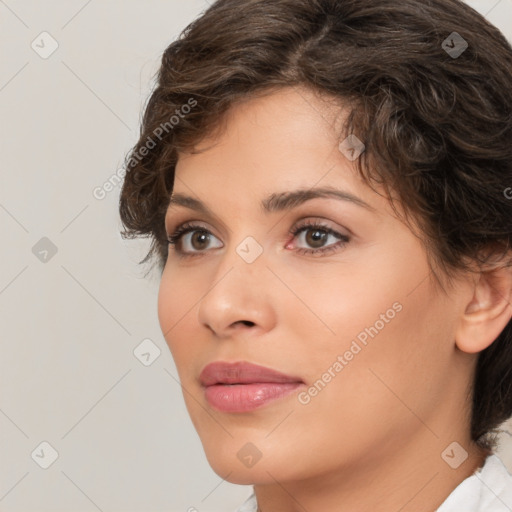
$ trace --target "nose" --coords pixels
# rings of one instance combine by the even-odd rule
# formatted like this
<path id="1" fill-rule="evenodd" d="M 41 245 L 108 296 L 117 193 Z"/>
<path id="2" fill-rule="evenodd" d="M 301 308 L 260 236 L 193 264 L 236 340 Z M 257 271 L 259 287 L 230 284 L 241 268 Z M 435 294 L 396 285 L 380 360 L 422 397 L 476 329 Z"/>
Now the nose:
<path id="1" fill-rule="evenodd" d="M 222 257 L 199 305 L 198 319 L 201 324 L 212 331 L 219 339 L 231 337 L 238 333 L 243 335 L 262 333 L 272 329 L 275 323 L 276 282 L 272 273 L 267 267 L 264 252 L 255 260 L 249 263 L 242 258 L 233 247 Z"/>

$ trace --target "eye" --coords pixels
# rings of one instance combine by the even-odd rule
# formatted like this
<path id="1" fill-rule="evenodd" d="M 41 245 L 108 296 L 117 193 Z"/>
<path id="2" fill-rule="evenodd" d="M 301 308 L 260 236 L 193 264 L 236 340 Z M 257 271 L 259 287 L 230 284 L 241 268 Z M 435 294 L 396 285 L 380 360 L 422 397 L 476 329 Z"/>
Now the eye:
<path id="1" fill-rule="evenodd" d="M 175 247 L 175 252 L 181 257 L 186 257 L 199 255 L 203 252 L 195 252 L 193 250 L 202 251 L 210 240 L 210 236 L 214 236 L 203 226 L 186 223 L 177 228 L 175 232 L 172 235 L 168 236 L 168 243 Z M 184 250 L 182 246 L 188 244 L 192 244 L 192 252 L 188 249 Z M 191 237 L 187 237 L 188 233 L 193 235 Z"/>
<path id="2" fill-rule="evenodd" d="M 314 247 L 312 249 L 304 248 L 298 248 L 297 251 L 300 254 L 323 255 L 329 252 L 334 252 L 348 243 L 350 238 L 321 223 L 313 221 L 306 221 L 293 228 L 290 233 L 294 238 L 298 235 L 304 233 L 304 236 L 299 237 L 304 242 Z M 168 243 L 173 246 L 179 257 L 186 258 L 204 255 L 206 247 L 214 235 L 202 226 L 189 223 L 185 223 L 177 228 L 173 234 L 168 236 Z M 340 240 L 337 243 L 324 246 L 329 237 Z M 222 244 L 217 246 L 217 248 L 222 247 Z M 309 231 L 310 235 L 306 235 Z M 189 234 L 193 236 L 188 237 Z"/>
<path id="3" fill-rule="evenodd" d="M 330 253 L 335 252 L 340 248 L 344 246 L 350 241 L 349 237 L 336 231 L 328 226 L 316 221 L 306 221 L 294 228 L 291 232 L 295 239 L 300 233 L 305 235 L 298 238 L 301 239 L 307 244 L 314 247 L 313 249 L 301 248 L 297 249 L 298 254 L 323 255 Z M 329 237 L 340 240 L 338 243 L 325 246 L 323 245 Z"/>

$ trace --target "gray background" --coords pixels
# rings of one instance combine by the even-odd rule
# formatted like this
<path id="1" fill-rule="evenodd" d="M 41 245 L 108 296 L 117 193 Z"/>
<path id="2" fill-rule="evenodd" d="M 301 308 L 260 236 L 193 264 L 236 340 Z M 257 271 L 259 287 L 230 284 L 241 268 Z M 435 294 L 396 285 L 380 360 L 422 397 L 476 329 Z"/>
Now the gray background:
<path id="1" fill-rule="evenodd" d="M 99 200 L 92 193 L 110 179 L 122 165 L 124 156 L 137 139 L 139 120 L 163 51 L 185 26 L 209 5 L 203 0 L 5 0 L 0 2 L 2 63 L 0 71 L 1 162 L 0 179 L 0 233 L 3 247 L 0 269 L 0 510 L 5 511 L 193 511 L 233 511 L 250 493 L 251 487 L 230 484 L 211 471 L 185 407 L 175 368 L 157 320 L 158 276 L 143 277 L 143 269 L 137 265 L 149 246 L 148 240 L 122 241 L 117 209 L 119 185 Z M 512 42 L 512 0 L 485 0 L 468 2 L 502 30 Z M 512 422 L 504 425 L 499 454 L 512 472 Z M 133 354 L 137 346 L 149 338 L 150 354 L 147 367 Z M 47 441 L 59 454 L 46 470 L 40 466 L 51 462 L 51 450 L 41 443 Z M 58 49 L 46 59 L 40 56 L 58 42 Z"/>

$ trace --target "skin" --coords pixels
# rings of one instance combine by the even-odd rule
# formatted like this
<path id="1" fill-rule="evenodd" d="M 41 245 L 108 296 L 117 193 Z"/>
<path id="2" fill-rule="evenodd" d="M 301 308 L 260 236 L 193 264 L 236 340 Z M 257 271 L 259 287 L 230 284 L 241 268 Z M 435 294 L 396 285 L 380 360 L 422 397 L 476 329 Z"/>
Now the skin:
<path id="1" fill-rule="evenodd" d="M 161 280 L 158 301 L 159 322 L 177 367 L 188 412 L 202 442 L 209 463 L 218 475 L 235 484 L 253 484 L 260 509 L 265 512 L 320 511 L 372 512 L 376 511 L 425 512 L 437 509 L 457 485 L 483 464 L 486 454 L 471 442 L 469 431 L 470 409 L 468 398 L 478 353 L 491 344 L 512 317 L 510 271 L 465 275 L 453 283 L 448 294 L 441 292 L 432 278 L 423 243 L 393 212 L 386 198 L 372 190 L 360 178 L 352 162 L 339 151 L 339 111 L 307 89 L 284 88 L 237 105 L 228 112 L 223 130 L 200 142 L 202 152 L 181 154 L 177 165 L 174 191 L 201 199 L 214 213 L 213 218 L 180 206 L 170 206 L 165 221 L 168 235 L 184 222 L 192 221 L 211 232 L 210 241 L 198 243 L 189 232 L 182 240 L 181 249 L 201 255 L 181 259 L 172 245 Z M 248 413 L 222 413 L 208 405 L 198 379 L 204 365 L 218 361 L 247 361 L 303 378 L 305 385 L 294 393 Z M 264 213 L 258 203 L 272 193 L 327 185 L 351 192 L 369 204 L 375 211 L 331 198 L 313 199 L 289 211 Z M 309 389 L 350 347 L 357 335 L 374 324 L 397 302 L 403 307 L 359 352 L 306 405 L 298 401 L 299 392 Z M 317 220 L 351 239 L 343 246 L 323 255 L 299 254 L 298 248 L 313 249 L 338 245 L 339 237 L 327 235 L 323 242 L 314 241 L 315 227 L 293 236 L 288 232 L 302 220 Z M 263 253 L 249 265 L 235 250 L 250 235 L 262 246 Z M 440 455 L 455 441 L 469 456 L 454 470 Z M 245 467 L 236 454 L 248 441 L 257 447 L 262 457 L 251 467 Z"/>

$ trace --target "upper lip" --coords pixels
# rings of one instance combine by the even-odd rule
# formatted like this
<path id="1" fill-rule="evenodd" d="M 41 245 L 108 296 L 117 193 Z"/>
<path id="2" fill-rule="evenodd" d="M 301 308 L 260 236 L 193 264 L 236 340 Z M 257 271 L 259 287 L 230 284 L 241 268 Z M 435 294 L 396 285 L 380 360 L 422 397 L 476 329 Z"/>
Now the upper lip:
<path id="1" fill-rule="evenodd" d="M 304 382 L 299 377 L 287 375 L 272 369 L 244 361 L 231 363 L 227 362 L 218 361 L 206 365 L 201 372 L 199 377 L 200 381 L 203 386 L 208 386 L 216 384 L 239 384 L 262 383 L 270 382 L 274 383 L 297 382 Z"/>

